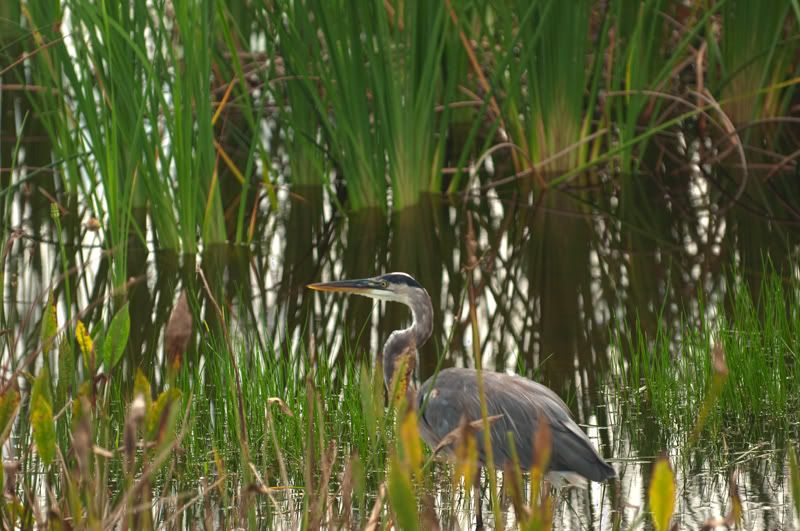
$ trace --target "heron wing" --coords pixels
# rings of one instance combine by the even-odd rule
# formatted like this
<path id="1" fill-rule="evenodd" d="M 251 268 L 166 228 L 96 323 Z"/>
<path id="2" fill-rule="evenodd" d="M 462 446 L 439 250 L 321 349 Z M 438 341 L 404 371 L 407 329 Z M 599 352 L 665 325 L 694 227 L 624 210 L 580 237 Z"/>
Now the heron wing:
<path id="1" fill-rule="evenodd" d="M 507 434 L 511 433 L 522 468 L 528 469 L 532 467 L 534 454 L 534 439 L 541 417 L 546 418 L 551 428 L 552 442 L 550 470 L 575 472 L 591 480 L 601 481 L 613 475 L 613 469 L 600 458 L 586 435 L 572 419 L 568 409 L 561 399 L 549 388 L 520 376 L 488 371 L 484 371 L 484 387 L 489 416 L 500 415 L 490 428 L 490 437 L 495 466 L 502 467 L 511 460 L 512 451 Z M 477 382 L 477 372 L 472 369 L 444 369 L 421 387 L 419 395 L 420 424 L 422 436 L 430 446 L 434 448 L 464 420 L 470 422 L 482 419 Z M 483 436 L 477 435 L 479 457 L 482 463 L 487 463 Z"/>

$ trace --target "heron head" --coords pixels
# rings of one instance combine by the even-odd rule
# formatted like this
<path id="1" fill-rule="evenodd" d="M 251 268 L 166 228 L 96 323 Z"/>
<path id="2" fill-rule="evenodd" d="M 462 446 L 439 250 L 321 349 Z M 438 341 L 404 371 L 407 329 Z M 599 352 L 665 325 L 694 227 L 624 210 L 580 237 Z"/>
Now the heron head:
<path id="1" fill-rule="evenodd" d="M 422 286 L 410 275 L 400 272 L 394 272 L 374 277 L 354 280 L 343 280 L 310 284 L 306 287 L 317 291 L 336 292 L 360 295 L 380 300 L 400 302 L 408 304 L 415 299 L 415 295 L 422 293 L 427 294 Z"/>

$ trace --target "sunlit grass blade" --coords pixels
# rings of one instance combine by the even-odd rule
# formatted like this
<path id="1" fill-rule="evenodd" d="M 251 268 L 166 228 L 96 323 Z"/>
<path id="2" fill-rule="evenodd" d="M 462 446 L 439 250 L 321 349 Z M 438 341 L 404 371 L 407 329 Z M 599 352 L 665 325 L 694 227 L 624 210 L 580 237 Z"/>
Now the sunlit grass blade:
<path id="1" fill-rule="evenodd" d="M 800 520 L 800 463 L 798 460 L 797 452 L 794 448 L 790 448 L 788 453 L 789 457 L 790 484 L 792 500 L 796 517 Z"/>

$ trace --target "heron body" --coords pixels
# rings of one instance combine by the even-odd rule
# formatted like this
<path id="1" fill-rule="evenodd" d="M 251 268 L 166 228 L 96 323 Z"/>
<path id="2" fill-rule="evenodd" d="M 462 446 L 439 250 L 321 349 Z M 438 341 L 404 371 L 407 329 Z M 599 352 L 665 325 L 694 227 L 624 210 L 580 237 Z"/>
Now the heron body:
<path id="1" fill-rule="evenodd" d="M 589 480 L 601 482 L 616 476 L 614 469 L 600 457 L 587 436 L 571 417 L 569 409 L 551 389 L 521 376 L 491 371 L 482 371 L 482 377 L 489 416 L 499 416 L 491 425 L 491 445 L 494 465 L 501 468 L 511 461 L 512 449 L 509 444 L 508 433 L 512 434 L 521 468 L 528 470 L 533 464 L 535 435 L 542 417 L 551 427 L 552 445 L 549 472 L 571 475 L 576 474 Z M 410 308 L 413 318 L 412 326 L 392 333 L 383 348 L 384 375 L 385 383 L 389 387 L 404 355 L 416 352 L 428 339 L 432 333 L 433 311 L 429 295 L 413 277 L 404 273 L 390 273 L 379 277 L 312 284 L 308 286 L 315 290 L 358 294 L 376 299 L 403 303 Z M 420 387 L 415 400 L 418 409 L 420 433 L 430 447 L 437 448 L 442 440 L 464 421 L 470 422 L 482 419 L 476 370 L 464 368 L 449 368 L 440 371 Z M 483 437 L 477 437 L 479 459 L 483 466 L 487 463 Z"/>
<path id="2" fill-rule="evenodd" d="M 548 421 L 553 441 L 549 466 L 550 473 L 569 475 L 576 474 L 589 480 L 601 482 L 614 476 L 616 472 L 596 452 L 587 436 L 572 419 L 565 404 L 551 389 L 521 376 L 489 371 L 482 371 L 488 415 L 499 417 L 490 427 L 493 462 L 500 469 L 512 461 L 512 450 L 509 446 L 508 433 L 512 433 L 521 469 L 528 470 L 532 469 L 534 454 L 534 437 L 542 415 Z M 459 413 L 469 421 L 482 419 L 477 380 L 477 370 L 462 368 L 451 368 L 440 371 L 438 375 L 422 384 L 418 394 L 420 434 L 429 446 L 436 448 L 442 439 L 460 425 Z M 486 465 L 483 437 L 476 437 L 480 464 Z"/>

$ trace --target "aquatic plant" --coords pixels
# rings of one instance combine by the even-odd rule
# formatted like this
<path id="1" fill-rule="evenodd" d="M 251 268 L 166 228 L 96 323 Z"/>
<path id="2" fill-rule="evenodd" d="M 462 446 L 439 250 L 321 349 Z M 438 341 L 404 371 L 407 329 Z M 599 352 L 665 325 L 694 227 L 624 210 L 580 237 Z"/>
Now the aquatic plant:
<path id="1" fill-rule="evenodd" d="M 98 219 L 107 249 L 113 250 L 117 286 L 126 280 L 126 258 L 130 239 L 144 242 L 149 220 L 160 248 L 196 254 L 200 239 L 208 244 L 227 242 L 229 230 L 240 241 L 251 214 L 244 209 L 254 188 L 250 181 L 255 153 L 264 159 L 264 148 L 257 136 L 251 139 L 246 167 L 238 168 L 213 129 L 226 102 L 221 102 L 215 112 L 212 106 L 212 63 L 217 61 L 211 50 L 220 49 L 238 55 L 232 39 L 224 40 L 211 30 L 221 28 L 230 35 L 225 14 L 214 2 L 189 0 L 175 3 L 173 22 L 163 9 L 150 9 L 141 3 L 128 11 L 115 4 L 76 1 L 22 6 L 35 45 L 30 54 L 32 80 L 37 89 L 27 93 L 53 144 L 54 158 L 66 193 L 87 198 L 91 203 L 91 216 Z M 227 222 L 220 174 L 230 169 L 242 191 L 238 201 L 238 216 Z M 256 128 L 253 99 L 242 97 L 239 107 Z M 56 21 L 68 8 L 74 30 L 65 36 Z"/>
<path id="2" fill-rule="evenodd" d="M 785 78 L 787 70 L 791 70 L 791 56 L 796 48 L 796 18 L 791 16 L 792 9 L 798 9 L 790 0 L 777 1 L 769 10 L 762 10 L 758 2 L 747 0 L 728 0 L 720 13 L 719 25 L 715 26 L 710 20 L 706 21 L 707 41 L 709 48 L 709 81 L 715 84 L 715 93 L 719 95 L 723 108 L 734 124 L 744 125 L 754 120 L 778 117 L 784 110 L 787 102 L 779 85 Z"/>
<path id="3" fill-rule="evenodd" d="M 521 149 L 521 155 L 516 170 L 531 169 L 534 164 L 538 172 L 548 174 L 575 167 L 581 160 L 579 144 L 588 133 L 597 99 L 597 84 L 592 82 L 592 76 L 600 72 L 587 61 L 601 61 L 601 56 L 597 53 L 592 60 L 590 50 L 598 44 L 591 38 L 589 26 L 592 4 L 584 1 L 570 4 L 554 1 L 519 2 L 510 9 L 497 9 L 499 26 L 502 30 L 502 51 L 515 56 L 506 60 L 508 72 L 500 72 L 497 80 L 505 97 L 503 105 L 507 131 L 511 140 Z M 605 39 L 604 33 L 598 32 L 597 39 Z M 585 92 L 594 89 L 586 98 Z"/>
<path id="4" fill-rule="evenodd" d="M 114 251 L 115 286 L 123 283 L 130 244 L 146 239 L 149 224 L 159 248 L 195 253 L 201 244 L 252 240 L 260 200 L 277 207 L 274 184 L 281 181 L 281 149 L 287 153 L 291 184 L 326 184 L 353 210 L 372 208 L 401 210 L 418 202 L 422 192 L 461 191 L 472 161 L 491 156 L 504 178 L 542 185 L 561 186 L 594 165 L 629 172 L 641 169 L 652 139 L 659 139 L 658 153 L 683 149 L 673 139 L 698 123 L 698 138 L 741 147 L 738 131 L 767 119 L 775 133 L 774 172 L 792 163 L 793 155 L 784 155 L 779 135 L 793 92 L 795 12 L 787 0 L 766 14 L 758 10 L 758 2 L 726 1 L 684 9 L 660 0 L 610 2 L 601 9 L 586 2 L 568 6 L 549 0 L 502 5 L 481 1 L 459 3 L 369 2 L 351 18 L 341 21 L 342 4 L 311 0 L 244 7 L 240 1 L 183 0 L 174 4 L 174 21 L 163 2 L 121 11 L 111 4 L 66 0 L 43 4 L 17 0 L 9 5 L 10 24 L 3 51 L 11 65 L 2 72 L 14 77 L 35 112 L 28 127 L 44 127 L 56 170 L 52 197 L 75 215 L 80 201 L 89 202 L 107 248 Z M 68 36 L 58 22 L 66 11 L 74 23 Z"/>
<path id="5" fill-rule="evenodd" d="M 409 2 L 395 8 L 384 2 L 370 1 L 344 20 L 338 15 L 349 7 L 344 4 L 309 0 L 278 5 L 280 48 L 286 70 L 285 87 L 290 96 L 288 102 L 306 116 L 308 102 L 312 103 L 325 141 L 346 185 L 350 205 L 353 209 L 386 208 L 388 182 L 390 186 L 393 208 L 398 211 L 418 201 L 421 191 L 440 191 L 447 120 L 435 112 L 436 103 L 449 100 L 457 80 L 445 76 L 442 70 L 447 33 L 445 7 L 442 3 Z M 316 129 L 306 127 L 297 134 L 311 136 Z"/>
<path id="6" fill-rule="evenodd" d="M 718 438 L 707 435 L 734 430 L 758 437 L 764 425 L 754 419 L 770 418 L 775 422 L 786 422 L 797 414 L 800 403 L 794 390 L 800 383 L 800 374 L 797 356 L 800 333 L 796 287 L 786 287 L 778 276 L 773 272 L 765 276 L 758 300 L 754 300 L 745 285 L 736 282 L 727 300 L 728 310 L 720 306 L 715 312 L 715 321 L 696 328 L 684 323 L 679 341 L 661 325 L 654 337 L 646 337 L 637 324 L 618 338 L 621 358 L 617 360 L 618 384 L 631 402 L 638 405 L 642 413 L 652 414 L 665 429 L 673 428 L 690 442 L 716 442 Z"/>

